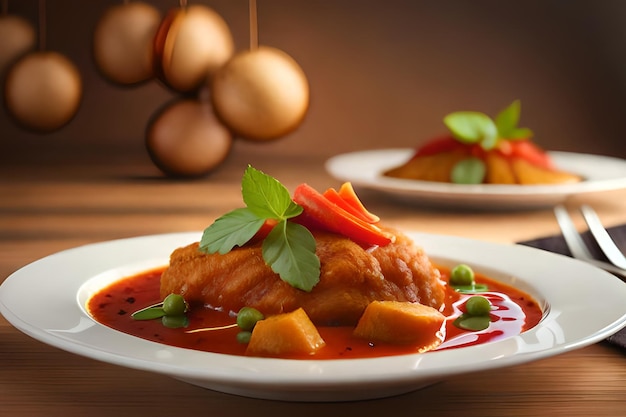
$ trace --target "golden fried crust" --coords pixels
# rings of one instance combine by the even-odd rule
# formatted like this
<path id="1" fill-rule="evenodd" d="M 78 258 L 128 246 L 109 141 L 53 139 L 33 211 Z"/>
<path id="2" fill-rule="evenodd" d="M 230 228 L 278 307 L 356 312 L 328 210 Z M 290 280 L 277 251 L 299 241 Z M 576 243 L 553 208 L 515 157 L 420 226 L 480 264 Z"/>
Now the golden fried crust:
<path id="1" fill-rule="evenodd" d="M 321 269 L 320 281 L 310 293 L 299 290 L 284 282 L 263 262 L 260 244 L 237 248 L 224 255 L 202 253 L 196 243 L 175 250 L 170 257 L 170 264 L 161 277 L 161 296 L 180 292 L 190 303 L 199 303 L 229 311 L 237 311 L 244 306 L 253 307 L 268 315 L 292 311 L 300 307 L 304 309 L 314 323 L 325 325 L 355 325 L 367 305 L 373 300 L 392 300 L 417 302 L 437 308 L 443 304 L 445 290 L 438 273 L 425 254 L 407 237 L 397 232 L 395 242 L 384 247 L 364 248 L 347 238 L 331 233 L 315 232 L 317 254 L 320 259 Z"/>

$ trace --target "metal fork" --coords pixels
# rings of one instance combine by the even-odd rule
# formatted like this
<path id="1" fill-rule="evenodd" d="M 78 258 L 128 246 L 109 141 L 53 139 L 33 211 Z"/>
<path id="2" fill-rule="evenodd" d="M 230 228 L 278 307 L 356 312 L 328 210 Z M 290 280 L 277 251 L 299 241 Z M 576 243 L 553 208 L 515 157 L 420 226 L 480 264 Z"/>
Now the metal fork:
<path id="1" fill-rule="evenodd" d="M 626 258 L 613 241 L 602 225 L 597 215 L 593 209 L 586 205 L 581 206 L 580 210 L 587 224 L 592 235 L 611 263 L 609 263 L 594 259 L 577 230 L 572 220 L 567 211 L 564 207 L 559 205 L 554 208 L 555 215 L 567 245 L 573 257 L 594 265 L 600 268 L 626 278 Z"/>

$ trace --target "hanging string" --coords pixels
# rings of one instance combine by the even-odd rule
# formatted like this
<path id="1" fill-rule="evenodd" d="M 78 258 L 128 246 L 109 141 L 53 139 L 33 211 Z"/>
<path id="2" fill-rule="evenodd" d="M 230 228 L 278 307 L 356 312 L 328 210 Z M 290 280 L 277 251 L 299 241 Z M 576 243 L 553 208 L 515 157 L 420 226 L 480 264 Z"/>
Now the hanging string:
<path id="1" fill-rule="evenodd" d="M 8 13 L 8 0 L 3 0 L 2 3 L 2 7 L 0 11 L 0 15 L 7 15 Z"/>
<path id="2" fill-rule="evenodd" d="M 187 6 L 187 1 L 185 0 L 180 0 L 179 3 L 180 7 L 182 8 L 186 8 Z"/>
<path id="3" fill-rule="evenodd" d="M 257 15 L 257 11 L 256 0 L 249 0 L 250 27 L 250 49 L 253 50 L 258 48 L 258 30 Z"/>
<path id="4" fill-rule="evenodd" d="M 45 0 L 39 0 L 39 47 L 41 51 L 45 50 L 46 46 L 46 4 Z"/>

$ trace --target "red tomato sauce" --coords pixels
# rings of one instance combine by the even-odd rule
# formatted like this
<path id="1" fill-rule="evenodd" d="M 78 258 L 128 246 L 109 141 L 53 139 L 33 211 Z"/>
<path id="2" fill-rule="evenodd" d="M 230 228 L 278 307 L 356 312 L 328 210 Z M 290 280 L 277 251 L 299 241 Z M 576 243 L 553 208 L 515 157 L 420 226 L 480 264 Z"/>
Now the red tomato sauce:
<path id="1" fill-rule="evenodd" d="M 102 324 L 122 332 L 145 339 L 173 346 L 210 352 L 245 356 L 246 345 L 237 342 L 236 336 L 240 329 L 234 327 L 210 331 L 190 332 L 195 329 L 201 329 L 233 325 L 237 319 L 231 314 L 193 305 L 188 313 L 189 324 L 187 328 L 170 329 L 163 326 L 160 320 L 133 320 L 132 313 L 148 306 L 161 302 L 159 283 L 162 269 L 156 269 L 119 280 L 95 294 L 88 302 L 87 308 L 95 320 Z M 488 285 L 489 291 L 481 294 L 489 299 L 493 307 L 490 327 L 483 331 L 473 332 L 460 329 L 453 325 L 454 319 L 464 312 L 464 302 L 471 295 L 461 294 L 448 287 L 446 305 L 443 312 L 447 317 L 445 325 L 445 341 L 435 350 L 440 350 L 479 344 L 514 336 L 533 327 L 541 320 L 542 311 L 539 305 L 526 293 L 476 273 L 476 282 Z M 416 353 L 419 347 L 408 345 L 398 345 L 375 343 L 354 337 L 352 327 L 318 327 L 319 333 L 327 344 L 313 356 L 292 357 L 298 359 L 334 359 L 367 358 Z M 447 282 L 450 271 L 440 267 L 443 279 Z"/>

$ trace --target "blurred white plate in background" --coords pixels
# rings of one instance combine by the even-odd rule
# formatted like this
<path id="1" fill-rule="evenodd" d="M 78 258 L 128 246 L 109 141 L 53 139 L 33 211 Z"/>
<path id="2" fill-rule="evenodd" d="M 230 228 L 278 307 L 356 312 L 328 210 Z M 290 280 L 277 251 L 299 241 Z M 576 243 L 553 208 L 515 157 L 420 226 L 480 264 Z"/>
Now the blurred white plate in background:
<path id="1" fill-rule="evenodd" d="M 580 175 L 585 178 L 582 182 L 570 184 L 554 185 L 509 185 L 483 184 L 469 185 L 405 179 L 386 177 L 381 174 L 386 170 L 404 163 L 413 155 L 414 149 L 383 149 L 354 152 L 337 155 L 326 161 L 326 169 L 335 178 L 342 181 L 350 181 L 354 186 L 375 190 L 414 203 L 476 209 L 525 209 L 547 207 L 562 203 L 568 196 L 626 188 L 626 160 L 603 156 L 563 152 L 547 152 L 559 169 Z"/>

